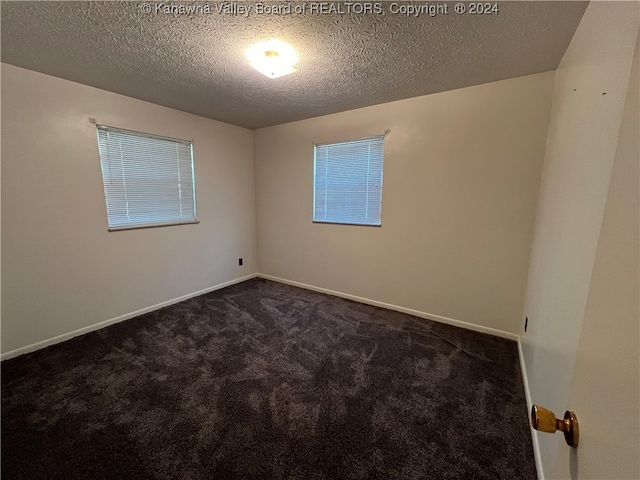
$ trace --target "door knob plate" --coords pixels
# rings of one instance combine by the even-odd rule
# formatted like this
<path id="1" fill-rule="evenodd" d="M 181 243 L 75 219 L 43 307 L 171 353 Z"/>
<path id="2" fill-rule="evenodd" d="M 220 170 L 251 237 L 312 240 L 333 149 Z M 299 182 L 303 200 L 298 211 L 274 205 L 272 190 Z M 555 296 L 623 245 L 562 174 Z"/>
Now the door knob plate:
<path id="1" fill-rule="evenodd" d="M 568 445 L 572 447 L 577 448 L 579 440 L 579 428 L 578 421 L 577 417 L 574 412 L 570 411 L 566 411 L 564 415 L 563 423 L 566 425 L 566 429 L 563 429 L 565 440 Z"/>

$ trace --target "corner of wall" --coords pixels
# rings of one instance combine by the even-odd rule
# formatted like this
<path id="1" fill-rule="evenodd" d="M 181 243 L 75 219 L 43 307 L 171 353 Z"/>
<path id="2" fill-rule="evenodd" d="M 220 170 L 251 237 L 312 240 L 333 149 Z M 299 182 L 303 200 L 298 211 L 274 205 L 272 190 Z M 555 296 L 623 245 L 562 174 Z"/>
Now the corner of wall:
<path id="1" fill-rule="evenodd" d="M 555 75 L 553 99 L 527 284 L 524 315 L 529 317 L 529 332 L 521 335 L 519 345 L 528 404 L 535 402 L 553 410 L 563 412 L 569 408 L 569 392 L 575 370 L 575 363 L 602 223 L 638 29 L 638 2 L 591 2 Z M 560 443 L 559 439 L 547 438 L 538 443 L 537 433 L 532 432 L 539 478 L 552 471 Z"/>

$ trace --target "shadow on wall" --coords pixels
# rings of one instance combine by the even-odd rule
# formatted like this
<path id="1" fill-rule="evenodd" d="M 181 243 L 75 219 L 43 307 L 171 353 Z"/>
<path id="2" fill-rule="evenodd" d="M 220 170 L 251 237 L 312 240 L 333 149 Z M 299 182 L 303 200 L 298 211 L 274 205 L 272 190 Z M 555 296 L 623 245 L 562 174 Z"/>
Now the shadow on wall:
<path id="1" fill-rule="evenodd" d="M 570 452 L 570 469 L 571 479 L 573 480 L 577 480 L 579 477 L 579 469 L 578 464 L 579 466 L 578 457 L 578 452 L 577 448 L 572 448 Z"/>

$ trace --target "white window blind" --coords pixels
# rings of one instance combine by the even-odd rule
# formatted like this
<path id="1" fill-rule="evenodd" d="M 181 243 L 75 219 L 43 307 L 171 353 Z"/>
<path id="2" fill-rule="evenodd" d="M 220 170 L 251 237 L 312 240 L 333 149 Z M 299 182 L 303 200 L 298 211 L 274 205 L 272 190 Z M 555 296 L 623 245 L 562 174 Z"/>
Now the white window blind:
<path id="1" fill-rule="evenodd" d="M 383 173 L 384 135 L 360 140 L 337 143 L 315 145 L 314 180 L 314 222 L 381 226 L 381 204 Z"/>
<path id="2" fill-rule="evenodd" d="M 114 230 L 178 224 L 196 222 L 196 211 L 192 147 L 191 142 L 156 136 L 99 125 L 97 130 L 108 218 L 109 230 Z"/>

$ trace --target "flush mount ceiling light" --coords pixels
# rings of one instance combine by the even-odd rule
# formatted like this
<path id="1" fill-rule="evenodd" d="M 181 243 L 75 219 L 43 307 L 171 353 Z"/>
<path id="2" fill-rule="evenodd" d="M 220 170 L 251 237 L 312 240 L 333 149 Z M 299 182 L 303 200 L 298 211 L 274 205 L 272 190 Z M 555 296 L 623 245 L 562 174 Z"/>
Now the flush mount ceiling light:
<path id="1" fill-rule="evenodd" d="M 244 53 L 251 66 L 261 73 L 270 78 L 275 78 L 292 73 L 296 71 L 293 67 L 298 60 L 298 55 L 293 47 L 279 40 L 270 40 L 253 45 Z"/>

